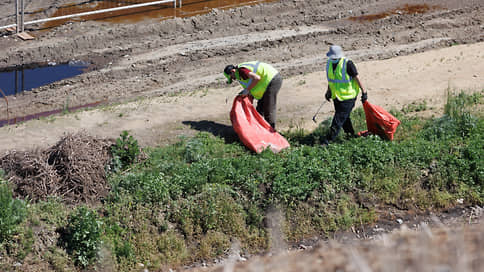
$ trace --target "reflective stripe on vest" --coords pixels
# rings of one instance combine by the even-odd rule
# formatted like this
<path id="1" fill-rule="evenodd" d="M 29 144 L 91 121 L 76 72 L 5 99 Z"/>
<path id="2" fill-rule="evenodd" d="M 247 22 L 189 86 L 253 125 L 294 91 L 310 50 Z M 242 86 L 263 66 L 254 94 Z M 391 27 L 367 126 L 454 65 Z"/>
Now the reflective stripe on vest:
<path id="1" fill-rule="evenodd" d="M 238 67 L 242 67 L 247 68 L 251 71 L 257 74 L 257 70 L 259 66 L 260 62 L 258 61 L 254 63 L 247 63 L 239 64 Z M 240 84 L 246 89 L 249 87 L 253 80 L 252 78 L 247 79 L 249 80 L 244 80 L 239 77 L 241 76 L 237 77 Z"/>
<path id="2" fill-rule="evenodd" d="M 269 64 L 257 61 L 253 61 L 251 62 L 247 62 L 239 64 L 237 68 L 245 68 L 261 77 L 259 81 L 250 91 L 252 96 L 257 99 L 261 99 L 263 96 L 267 88 L 271 81 L 278 72 L 275 68 L 270 65 Z M 246 89 L 249 87 L 253 80 L 250 78 L 244 81 L 239 74 L 237 69 L 236 71 L 236 78 L 242 86 Z"/>
<path id="3" fill-rule="evenodd" d="M 348 83 L 350 82 L 352 78 L 348 75 L 347 74 L 346 70 L 347 60 L 346 58 L 343 58 L 342 76 L 343 76 L 341 80 L 334 79 L 330 79 L 329 72 L 330 64 L 331 66 L 333 62 L 330 60 L 328 60 L 326 69 L 328 82 L 335 83 Z M 333 70 L 333 74 L 334 76 L 334 72 Z"/>
<path id="4" fill-rule="evenodd" d="M 347 63 L 348 59 L 342 57 L 338 62 L 336 69 L 333 69 L 333 66 L 331 60 L 328 60 L 327 65 L 327 77 L 329 86 L 331 90 L 332 95 L 332 99 L 336 98 L 341 101 L 355 98 L 358 94 L 360 88 L 356 80 L 347 74 Z"/>

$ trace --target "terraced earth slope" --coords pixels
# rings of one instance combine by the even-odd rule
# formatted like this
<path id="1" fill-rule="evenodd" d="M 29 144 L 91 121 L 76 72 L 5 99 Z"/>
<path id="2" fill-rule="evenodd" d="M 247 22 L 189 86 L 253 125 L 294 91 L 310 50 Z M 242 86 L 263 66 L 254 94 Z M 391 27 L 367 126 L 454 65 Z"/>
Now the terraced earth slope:
<path id="1" fill-rule="evenodd" d="M 324 69 L 325 53 L 330 44 L 341 44 L 348 56 L 355 60 L 370 95 L 370 100 L 388 108 L 429 98 L 428 103 L 440 103 L 447 87 L 466 88 L 480 88 L 483 84 L 481 62 L 484 36 L 483 21 L 483 2 L 478 0 L 412 1 L 371 0 L 367 1 L 303 1 L 283 0 L 268 3 L 225 10 L 216 9 L 205 15 L 161 21 L 148 21 L 130 24 L 116 24 L 94 21 L 68 23 L 52 29 L 39 31 L 42 26 L 28 26 L 27 31 L 36 38 L 27 42 L 6 33 L 0 41 L 0 68 L 51 61 L 61 64 L 73 59 L 91 62 L 91 69 L 82 75 L 41 87 L 9 99 L 8 112 L 4 104 L 0 104 L 0 119 L 20 117 L 36 113 L 99 102 L 110 105 L 128 101 L 139 102 L 99 113 L 83 113 L 67 121 L 62 121 L 63 117 L 55 117 L 59 125 L 30 122 L 15 127 L 1 128 L 0 149 L 23 148 L 54 143 L 63 132 L 84 129 L 102 136 L 117 136 L 122 129 L 131 130 L 143 145 L 158 144 L 194 130 L 218 130 L 231 125 L 227 117 L 234 94 L 238 92 L 238 87 L 226 88 L 221 72 L 226 64 L 256 59 L 274 64 L 285 78 L 279 101 L 279 125 L 281 129 L 296 126 L 312 128 L 311 118 L 323 99 L 322 92 L 325 88 Z M 63 5 L 63 1 L 43 0 L 39 1 L 26 1 L 26 5 L 47 6 L 53 7 Z M 9 17 L 14 1 L 6 1 L 0 5 L 0 18 Z M 331 105 L 324 106 L 321 117 L 331 115 Z M 138 98 L 151 98 L 141 103 Z M 23 141 L 12 141 L 17 137 L 21 137 Z"/>

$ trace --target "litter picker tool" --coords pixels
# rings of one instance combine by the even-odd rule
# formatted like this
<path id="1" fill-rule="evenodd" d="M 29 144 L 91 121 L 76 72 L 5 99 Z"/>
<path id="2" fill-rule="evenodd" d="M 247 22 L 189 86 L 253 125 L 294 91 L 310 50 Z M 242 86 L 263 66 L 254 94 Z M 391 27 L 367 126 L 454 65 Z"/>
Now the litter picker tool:
<path id="1" fill-rule="evenodd" d="M 314 115 L 312 119 L 314 123 L 315 122 L 316 124 L 316 117 L 318 114 L 320 110 L 326 102 L 324 99 L 322 103 L 320 106 L 317 111 Z"/>

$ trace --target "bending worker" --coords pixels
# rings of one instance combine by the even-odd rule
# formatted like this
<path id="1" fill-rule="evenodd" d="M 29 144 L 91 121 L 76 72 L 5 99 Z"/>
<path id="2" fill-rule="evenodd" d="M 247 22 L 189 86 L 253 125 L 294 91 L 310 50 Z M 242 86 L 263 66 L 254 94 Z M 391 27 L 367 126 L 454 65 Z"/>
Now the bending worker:
<path id="1" fill-rule="evenodd" d="M 342 128 L 347 135 L 351 137 L 356 137 L 350 117 L 351 112 L 355 105 L 356 98 L 360 90 L 362 91 L 361 100 L 363 104 L 367 99 L 367 93 L 364 89 L 358 77 L 358 73 L 356 67 L 352 61 L 344 56 L 342 48 L 337 45 L 332 45 L 327 53 L 328 61 L 327 60 L 326 72 L 328 83 L 328 87 L 325 96 L 326 100 L 330 101 L 332 98 L 335 108 L 335 112 L 330 129 L 322 144 L 324 146 L 335 140 Z"/>
<path id="2" fill-rule="evenodd" d="M 227 83 L 231 84 L 233 80 L 238 80 L 244 89 L 239 95 L 250 95 L 258 100 L 256 109 L 270 125 L 271 127 L 275 129 L 276 119 L 276 108 L 277 96 L 282 84 L 282 77 L 278 71 L 274 67 L 269 64 L 257 61 L 251 61 L 242 63 L 236 66 L 232 65 L 227 65 L 224 70 L 224 74 L 227 79 Z"/>

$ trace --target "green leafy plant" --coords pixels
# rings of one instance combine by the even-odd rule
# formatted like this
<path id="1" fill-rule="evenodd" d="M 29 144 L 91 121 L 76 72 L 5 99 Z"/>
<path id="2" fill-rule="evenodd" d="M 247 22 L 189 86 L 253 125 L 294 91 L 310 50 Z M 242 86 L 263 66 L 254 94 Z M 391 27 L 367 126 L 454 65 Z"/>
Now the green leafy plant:
<path id="1" fill-rule="evenodd" d="M 111 169 L 115 172 L 125 169 L 130 165 L 136 161 L 140 152 L 140 148 L 137 140 L 133 136 L 129 135 L 128 131 L 123 131 L 118 139 L 117 137 L 115 144 L 111 148 L 111 153 L 113 157 L 112 161 L 110 165 Z"/>
<path id="2" fill-rule="evenodd" d="M 62 239 L 65 243 L 65 247 L 68 253 L 73 256 L 75 264 L 82 267 L 85 267 L 92 263 L 96 260 L 98 251 L 101 244 L 102 224 L 96 212 L 91 210 L 84 206 L 81 206 L 76 209 L 74 213 L 69 217 L 68 224 L 62 236 Z"/>
<path id="3" fill-rule="evenodd" d="M 17 228 L 20 223 L 23 222 L 27 214 L 26 205 L 24 201 L 13 198 L 12 193 L 9 187 L 5 184 L 0 184 L 0 243 L 8 240 L 17 232 Z"/>

